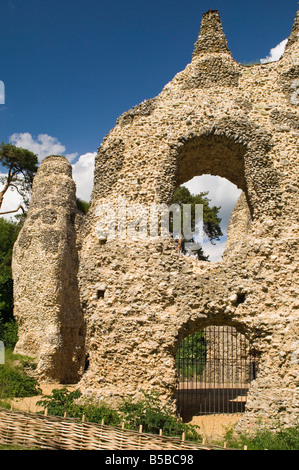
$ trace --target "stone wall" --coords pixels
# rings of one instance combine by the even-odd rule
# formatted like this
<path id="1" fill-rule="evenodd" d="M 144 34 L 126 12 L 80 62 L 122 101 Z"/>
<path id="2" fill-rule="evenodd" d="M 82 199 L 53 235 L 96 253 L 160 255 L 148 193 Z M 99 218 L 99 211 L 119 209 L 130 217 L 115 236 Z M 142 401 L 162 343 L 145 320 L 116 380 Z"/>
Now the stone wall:
<path id="1" fill-rule="evenodd" d="M 166 85 L 158 96 L 142 103 L 120 116 L 115 126 L 101 144 L 96 159 L 91 207 L 80 236 L 81 244 L 78 277 L 81 304 L 86 324 L 86 350 L 89 360 L 89 366 L 78 385 L 85 395 L 115 403 L 124 396 L 139 397 L 141 390 L 158 390 L 163 402 L 174 410 L 177 375 L 174 358 L 178 346 L 184 337 L 209 325 L 234 326 L 249 339 L 259 358 L 259 373 L 249 392 L 246 411 L 240 422 L 240 428 L 259 423 L 260 417 L 268 426 L 295 424 L 298 416 L 298 293 L 298 115 L 298 13 L 285 53 L 279 61 L 263 65 L 243 66 L 234 60 L 228 48 L 218 12 L 210 11 L 203 16 L 200 33 L 191 62 Z M 171 238 L 139 236 L 140 221 L 137 217 L 137 203 L 147 208 L 152 204 L 169 204 L 176 188 L 193 177 L 202 174 L 220 175 L 235 183 L 244 192 L 235 213 L 239 212 L 239 223 L 231 222 L 231 237 L 222 263 L 206 263 L 179 255 Z M 117 224 L 111 237 L 111 212 L 115 211 L 117 221 L 124 218 L 124 200 L 127 205 L 126 220 L 134 230 L 124 235 L 123 223 Z M 17 306 L 17 318 L 34 317 L 30 303 Z M 34 293 L 34 277 L 28 269 L 26 282 Z M 15 267 L 24 253 L 25 247 L 15 250 Z M 46 277 L 56 283 L 60 276 L 52 271 Z M 46 325 L 57 322 L 42 314 Z M 16 297 L 20 288 L 16 277 Z M 40 364 L 47 360 L 44 354 Z"/>

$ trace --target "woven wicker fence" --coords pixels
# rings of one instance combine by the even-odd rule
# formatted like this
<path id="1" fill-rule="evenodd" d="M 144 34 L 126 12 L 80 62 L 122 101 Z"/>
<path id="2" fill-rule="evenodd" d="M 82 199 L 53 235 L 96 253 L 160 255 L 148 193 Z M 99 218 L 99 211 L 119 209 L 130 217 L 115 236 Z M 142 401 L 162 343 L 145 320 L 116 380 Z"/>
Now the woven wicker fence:
<path id="1" fill-rule="evenodd" d="M 0 444 L 5 445 L 17 445 L 29 448 L 35 447 L 44 449 L 59 450 L 179 450 L 210 450 L 209 447 L 177 438 L 173 438 L 143 433 L 110 426 L 84 422 L 75 419 L 41 415 L 0 409 Z"/>

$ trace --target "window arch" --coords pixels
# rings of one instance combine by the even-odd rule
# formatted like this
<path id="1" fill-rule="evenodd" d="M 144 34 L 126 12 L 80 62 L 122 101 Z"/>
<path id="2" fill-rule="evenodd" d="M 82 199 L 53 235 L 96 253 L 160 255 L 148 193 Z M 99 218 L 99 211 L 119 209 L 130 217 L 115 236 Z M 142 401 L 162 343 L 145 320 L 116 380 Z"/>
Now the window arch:
<path id="1" fill-rule="evenodd" d="M 236 185 L 232 183 L 225 178 L 206 174 L 206 175 L 197 176 L 182 185 L 188 188 L 191 194 L 196 194 L 208 192 L 207 197 L 210 201 L 210 207 L 216 206 L 220 208 L 218 215 L 221 220 L 220 224 L 222 235 L 219 240 L 214 241 L 213 244 L 209 241 L 207 237 L 203 237 L 203 249 L 204 255 L 209 257 L 208 260 L 212 262 L 216 262 L 221 261 L 226 248 L 228 229 L 231 220 L 231 216 L 242 193 L 242 190 L 236 187 Z"/>

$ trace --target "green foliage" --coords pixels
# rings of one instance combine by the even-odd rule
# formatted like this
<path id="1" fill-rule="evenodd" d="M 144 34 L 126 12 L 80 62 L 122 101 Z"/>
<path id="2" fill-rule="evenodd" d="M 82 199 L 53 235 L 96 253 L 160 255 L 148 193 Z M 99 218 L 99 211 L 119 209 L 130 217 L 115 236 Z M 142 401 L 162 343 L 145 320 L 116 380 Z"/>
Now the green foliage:
<path id="1" fill-rule="evenodd" d="M 197 426 L 188 425 L 179 421 L 167 411 L 166 407 L 162 407 L 157 394 L 147 394 L 143 392 L 144 398 L 137 403 L 130 399 L 125 399 L 116 412 L 104 403 L 101 405 L 80 401 L 81 391 L 68 391 L 67 388 L 52 390 L 52 395 L 45 396 L 38 404 L 47 408 L 49 414 L 54 415 L 63 416 L 65 412 L 68 417 L 72 417 L 81 419 L 83 414 L 86 421 L 90 422 L 101 423 L 103 419 L 105 424 L 114 426 L 119 425 L 124 421 L 126 429 L 138 430 L 141 424 L 144 432 L 153 433 L 159 433 L 159 429 L 163 429 L 163 434 L 167 436 L 181 436 L 184 431 L 186 434 L 186 439 L 198 440 Z"/>
<path id="2" fill-rule="evenodd" d="M 12 320 L 9 321 L 5 323 L 2 323 L 0 317 L 0 340 L 4 343 L 5 347 L 10 349 L 13 350 L 18 338 L 18 327 L 16 322 Z"/>
<path id="3" fill-rule="evenodd" d="M 26 149 L 17 147 L 11 144 L 6 144 L 5 145 L 3 141 L 0 146 L 0 161 L 1 165 L 9 169 L 12 169 L 13 172 L 23 173 L 25 177 L 25 175 L 31 173 L 32 177 L 37 170 L 38 159 L 37 155 L 30 151 Z"/>
<path id="4" fill-rule="evenodd" d="M 13 281 L 11 275 L 8 270 L 6 271 L 4 266 L 3 272 L 0 271 L 0 322 L 5 322 L 10 320 L 13 316 Z M 1 271 L 1 265 L 0 268 Z"/>
<path id="5" fill-rule="evenodd" d="M 17 341 L 17 325 L 13 318 L 13 284 L 11 266 L 13 246 L 16 240 L 23 223 L 23 220 L 18 222 L 8 221 L 3 218 L 0 218 L 0 340 L 4 342 L 6 348 L 13 349 Z"/>
<path id="6" fill-rule="evenodd" d="M 38 158 L 34 153 L 26 149 L 16 147 L 11 144 L 4 144 L 3 141 L 0 147 L 0 164 L 8 170 L 8 174 L 4 177 L 1 178 L 1 182 L 4 183 L 4 187 L 0 193 L 0 207 L 1 207 L 4 196 L 9 187 L 16 189 L 18 193 L 22 196 L 26 206 L 29 201 L 29 195 L 34 176 L 37 170 Z"/>
<path id="7" fill-rule="evenodd" d="M 70 417 L 73 416 L 73 411 L 77 408 L 73 401 L 81 396 L 81 393 L 78 391 L 70 392 L 65 388 L 61 389 L 54 389 L 51 395 L 47 395 L 40 401 L 37 404 L 42 406 L 48 409 L 48 413 L 51 415 L 55 415 L 62 416 L 66 412 Z"/>
<path id="8" fill-rule="evenodd" d="M 0 364 L 0 398 L 26 397 L 38 395 L 41 391 L 38 387 L 36 380 L 29 376 L 26 371 L 29 367 L 34 367 L 33 361 L 29 357 L 14 354 L 9 350 L 5 348 L 5 364 Z"/>
<path id="9" fill-rule="evenodd" d="M 22 222 L 16 222 L 8 221 L 3 218 L 0 218 L 0 323 L 5 323 L 13 318 L 13 286 L 11 266 L 13 246 L 16 240 L 22 225 Z"/>
<path id="10" fill-rule="evenodd" d="M 65 388 L 53 390 L 51 395 L 46 396 L 38 402 L 38 404 L 48 409 L 48 413 L 52 415 L 63 416 L 65 412 L 68 417 L 81 418 L 84 414 L 86 421 L 90 422 L 101 423 L 104 419 L 105 424 L 114 425 L 120 424 L 120 419 L 116 411 L 111 409 L 104 404 L 99 406 L 97 406 L 91 403 L 80 403 L 76 402 L 81 396 L 81 392 L 77 390 L 73 391 L 69 391 Z"/>
<path id="11" fill-rule="evenodd" d="M 0 445 L 0 450 L 4 450 L 13 451 L 17 450 L 19 451 L 23 450 L 27 451 L 40 450 L 42 449 L 35 447 L 31 447 L 33 448 L 23 445 L 25 446 L 9 445 Z"/>
<path id="12" fill-rule="evenodd" d="M 173 198 L 173 204 L 184 205 L 182 204 L 187 204 L 191 205 L 191 230 L 196 233 L 195 216 L 195 205 L 203 205 L 203 228 L 204 232 L 212 244 L 223 235 L 220 226 L 221 220 L 218 215 L 220 208 L 215 206 L 211 207 L 209 206 L 210 201 L 207 197 L 208 192 L 203 192 L 197 195 L 193 195 L 186 187 L 180 186 L 175 192 Z M 208 257 L 204 256 L 202 248 L 196 251 L 198 259 L 204 260 L 208 260 Z M 185 243 L 193 240 L 185 239 L 184 238 L 182 246 L 182 252 L 186 254 Z M 170 227 L 172 231 L 172 221 L 171 220 Z M 183 232 L 183 225 L 180 230 Z M 182 219 L 182 225 L 183 223 L 183 217 Z M 176 237 L 178 234 L 174 234 Z"/>
<path id="13" fill-rule="evenodd" d="M 77 207 L 83 214 L 87 214 L 87 213 L 89 209 L 90 205 L 89 203 L 78 198 L 76 198 L 76 203 Z"/>
<path id="14" fill-rule="evenodd" d="M 11 405 L 9 399 L 8 401 L 4 400 L 0 400 L 0 407 L 5 409 L 9 410 L 11 409 Z"/>
<path id="15" fill-rule="evenodd" d="M 296 427 L 281 429 L 277 431 L 263 430 L 258 430 L 255 435 L 242 434 L 235 436 L 232 429 L 227 432 L 225 439 L 227 443 L 227 447 L 239 449 L 243 449 L 246 445 L 248 450 L 299 450 L 299 426 Z"/>
<path id="16" fill-rule="evenodd" d="M 205 368 L 206 360 L 206 344 L 204 336 L 204 331 L 199 331 L 195 333 L 186 337 L 181 343 L 179 347 L 175 358 L 176 364 L 177 369 L 180 375 L 185 379 L 192 379 L 200 378 Z"/>
<path id="17" fill-rule="evenodd" d="M 160 429 L 162 429 L 165 436 L 181 436 L 184 431 L 187 440 L 199 440 L 198 426 L 190 425 L 184 423 L 180 421 L 169 412 L 165 406 L 162 406 L 157 393 L 150 394 L 143 391 L 144 399 L 143 399 L 135 403 L 131 398 L 125 399 L 119 410 L 126 424 L 126 428 L 137 430 L 141 424 L 144 432 L 158 434 Z"/>

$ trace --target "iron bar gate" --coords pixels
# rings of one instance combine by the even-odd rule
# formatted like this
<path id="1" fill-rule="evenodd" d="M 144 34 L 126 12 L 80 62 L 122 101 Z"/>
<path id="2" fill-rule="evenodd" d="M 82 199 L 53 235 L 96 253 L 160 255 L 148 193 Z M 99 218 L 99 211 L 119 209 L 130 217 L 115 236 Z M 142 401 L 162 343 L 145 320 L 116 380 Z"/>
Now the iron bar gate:
<path id="1" fill-rule="evenodd" d="M 179 411 L 182 417 L 190 417 L 205 414 L 232 413 L 243 412 L 245 408 L 246 398 L 250 383 L 255 377 L 256 364 L 254 356 L 250 350 L 250 346 L 247 339 L 233 327 L 225 326 L 211 326 L 187 337 L 183 340 L 176 355 L 176 365 L 178 374 L 177 402 Z"/>

